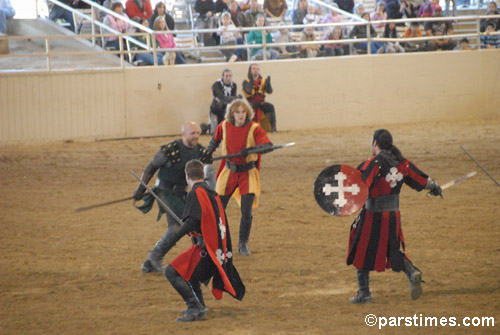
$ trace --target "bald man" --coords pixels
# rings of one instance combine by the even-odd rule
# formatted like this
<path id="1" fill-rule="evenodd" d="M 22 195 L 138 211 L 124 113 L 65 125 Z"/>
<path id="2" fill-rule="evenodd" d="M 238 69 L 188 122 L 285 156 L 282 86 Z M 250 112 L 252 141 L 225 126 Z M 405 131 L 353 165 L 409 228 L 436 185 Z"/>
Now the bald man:
<path id="1" fill-rule="evenodd" d="M 144 171 L 141 178 L 146 185 L 158 169 L 157 179 L 153 190 L 169 207 L 178 217 L 182 216 L 185 205 L 187 183 L 184 172 L 186 163 L 194 159 L 198 159 L 203 162 L 209 163 L 212 155 L 208 155 L 204 147 L 198 143 L 199 138 L 201 131 L 200 126 L 195 122 L 187 122 L 182 125 L 181 131 L 182 137 L 167 144 L 162 146 L 151 162 Z M 165 244 L 169 236 L 170 236 L 179 229 L 180 224 L 159 205 L 158 221 L 165 212 L 168 225 L 168 229 L 150 252 L 145 262 L 142 266 L 143 273 L 163 272 L 162 260 L 167 250 Z M 140 183 L 133 195 L 134 201 L 134 206 L 136 201 L 143 200 L 144 204 L 136 207 L 144 213 L 148 213 L 151 210 L 155 200 L 153 196 L 149 194 L 145 194 L 145 188 Z"/>

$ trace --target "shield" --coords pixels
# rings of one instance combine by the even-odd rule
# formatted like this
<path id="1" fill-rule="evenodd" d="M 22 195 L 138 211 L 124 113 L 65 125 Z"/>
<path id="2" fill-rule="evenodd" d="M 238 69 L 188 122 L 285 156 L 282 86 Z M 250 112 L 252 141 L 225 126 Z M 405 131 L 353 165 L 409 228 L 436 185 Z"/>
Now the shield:
<path id="1" fill-rule="evenodd" d="M 315 200 L 322 209 L 331 215 L 340 216 L 348 216 L 358 211 L 363 206 L 367 199 L 368 195 L 368 187 L 362 180 L 360 171 L 350 166 L 339 164 L 326 167 L 317 177 L 314 184 L 314 192 Z"/>

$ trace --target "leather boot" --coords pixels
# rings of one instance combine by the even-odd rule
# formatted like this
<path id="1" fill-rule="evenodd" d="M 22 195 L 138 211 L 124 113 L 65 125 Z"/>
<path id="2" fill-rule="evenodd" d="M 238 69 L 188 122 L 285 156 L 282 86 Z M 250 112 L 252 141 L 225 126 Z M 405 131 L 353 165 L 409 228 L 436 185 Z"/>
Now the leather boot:
<path id="1" fill-rule="evenodd" d="M 165 271 L 165 275 L 171 284 L 181 296 L 184 300 L 186 304 L 187 308 L 183 314 L 183 316 L 176 319 L 177 322 L 192 322 L 198 320 L 206 315 L 203 306 L 198 299 L 193 290 L 189 282 L 185 281 L 176 271 L 172 266 L 168 266 Z"/>
<path id="2" fill-rule="evenodd" d="M 201 283 L 197 282 L 197 283 L 190 282 L 192 289 L 199 301 L 202 306 L 202 316 L 204 316 L 208 313 L 208 309 L 205 304 L 201 287 Z M 181 311 L 183 314 L 187 312 L 187 309 L 185 309 Z"/>
<path id="3" fill-rule="evenodd" d="M 361 269 L 357 269 L 357 278 L 359 290 L 358 291 L 357 296 L 354 297 L 349 300 L 353 304 L 357 304 L 372 303 L 372 298 L 371 293 L 369 290 L 369 271 Z"/>
<path id="4" fill-rule="evenodd" d="M 252 217 L 251 215 L 249 219 L 242 216 L 240 223 L 239 240 L 238 251 L 240 255 L 249 256 L 251 253 L 248 247 L 248 243 L 252 222 Z"/>
<path id="5" fill-rule="evenodd" d="M 406 258 L 404 258 L 404 271 L 408 278 L 410 282 L 410 286 L 411 296 L 412 300 L 415 300 L 419 298 L 422 292 L 421 281 L 422 283 L 422 275 L 421 271 L 417 268 Z"/>
<path id="6" fill-rule="evenodd" d="M 159 273 L 164 271 L 164 268 L 162 264 L 162 261 L 167 251 L 166 244 L 167 239 L 174 233 L 179 229 L 180 225 L 170 225 L 167 231 L 156 244 L 153 249 L 149 253 L 145 262 L 142 266 L 142 273 Z"/>

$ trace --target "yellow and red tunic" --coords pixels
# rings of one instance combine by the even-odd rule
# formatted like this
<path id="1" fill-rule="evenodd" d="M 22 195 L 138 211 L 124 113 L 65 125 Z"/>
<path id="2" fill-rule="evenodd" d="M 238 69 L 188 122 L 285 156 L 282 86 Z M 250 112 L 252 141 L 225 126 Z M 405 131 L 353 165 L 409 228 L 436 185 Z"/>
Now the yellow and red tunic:
<path id="1" fill-rule="evenodd" d="M 255 193 L 255 198 L 253 206 L 255 209 L 258 205 L 258 198 L 260 194 L 260 180 L 259 175 L 261 154 L 249 154 L 245 159 L 241 156 L 230 158 L 229 161 L 237 165 L 255 164 L 255 166 L 247 171 L 239 172 L 231 171 L 227 165 L 225 160 L 223 160 L 217 175 L 217 179 L 216 190 L 219 195 L 228 195 L 232 194 L 239 203 L 241 195 Z M 228 155 L 241 152 L 244 148 L 248 148 L 266 143 L 271 143 L 264 130 L 260 125 L 254 122 L 250 122 L 241 127 L 238 127 L 224 120 L 217 128 L 214 135 L 214 140 L 222 144 L 222 155 Z"/>

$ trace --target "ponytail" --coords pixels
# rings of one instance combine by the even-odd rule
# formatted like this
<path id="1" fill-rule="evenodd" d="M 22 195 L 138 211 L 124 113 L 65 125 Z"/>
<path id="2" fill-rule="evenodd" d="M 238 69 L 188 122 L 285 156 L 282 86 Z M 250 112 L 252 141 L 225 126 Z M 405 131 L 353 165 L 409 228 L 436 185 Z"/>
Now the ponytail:
<path id="1" fill-rule="evenodd" d="M 403 161 L 404 159 L 400 150 L 394 145 L 393 144 L 393 140 L 392 136 L 388 130 L 384 129 L 377 129 L 374 134 L 372 143 L 377 140 L 377 144 L 380 149 L 383 150 L 389 151 L 394 158 L 399 162 Z"/>

